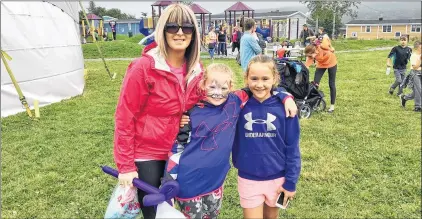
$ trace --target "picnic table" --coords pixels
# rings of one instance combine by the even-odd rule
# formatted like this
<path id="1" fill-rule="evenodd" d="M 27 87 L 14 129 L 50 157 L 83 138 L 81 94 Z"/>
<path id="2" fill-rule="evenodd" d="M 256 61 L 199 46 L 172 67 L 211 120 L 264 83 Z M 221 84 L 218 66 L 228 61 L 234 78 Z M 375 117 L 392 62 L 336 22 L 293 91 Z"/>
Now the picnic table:
<path id="1" fill-rule="evenodd" d="M 270 47 L 266 49 L 268 54 L 268 52 L 272 52 L 272 57 L 275 58 L 276 56 L 276 52 L 280 49 L 282 48 L 290 52 L 288 57 L 291 59 L 295 59 L 302 60 L 305 58 L 304 52 L 305 48 L 301 47 L 296 47 L 288 46 L 290 47 L 284 46 L 273 46 L 272 48 Z"/>

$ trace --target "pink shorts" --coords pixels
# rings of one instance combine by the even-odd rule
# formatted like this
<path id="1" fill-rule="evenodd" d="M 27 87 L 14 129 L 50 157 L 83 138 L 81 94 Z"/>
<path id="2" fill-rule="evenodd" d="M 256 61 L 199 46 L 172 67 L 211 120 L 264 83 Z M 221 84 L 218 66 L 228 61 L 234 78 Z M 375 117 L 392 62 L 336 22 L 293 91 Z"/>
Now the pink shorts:
<path id="1" fill-rule="evenodd" d="M 285 178 L 283 177 L 272 180 L 262 181 L 258 181 L 246 179 L 242 178 L 238 176 L 238 190 L 240 198 L 240 204 L 242 208 L 254 208 L 259 206 L 265 202 L 265 204 L 271 207 L 275 207 L 276 200 L 278 196 L 277 190 L 284 184 Z"/>

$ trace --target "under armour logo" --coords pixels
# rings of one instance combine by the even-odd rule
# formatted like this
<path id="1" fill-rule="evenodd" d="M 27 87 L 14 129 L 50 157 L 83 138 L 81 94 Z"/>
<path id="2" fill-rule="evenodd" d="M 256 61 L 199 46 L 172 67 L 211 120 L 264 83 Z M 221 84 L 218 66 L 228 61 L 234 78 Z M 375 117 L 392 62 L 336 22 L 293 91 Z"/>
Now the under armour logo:
<path id="1" fill-rule="evenodd" d="M 267 119 L 265 120 L 261 119 L 257 119 L 253 120 L 252 117 L 252 112 L 245 114 L 244 117 L 245 118 L 247 122 L 244 127 L 246 129 L 250 131 L 253 131 L 252 125 L 255 124 L 266 124 L 267 126 L 267 131 L 271 131 L 276 130 L 276 128 L 274 124 L 271 122 L 274 122 L 276 120 L 276 116 L 273 115 L 269 113 L 267 113 Z"/>

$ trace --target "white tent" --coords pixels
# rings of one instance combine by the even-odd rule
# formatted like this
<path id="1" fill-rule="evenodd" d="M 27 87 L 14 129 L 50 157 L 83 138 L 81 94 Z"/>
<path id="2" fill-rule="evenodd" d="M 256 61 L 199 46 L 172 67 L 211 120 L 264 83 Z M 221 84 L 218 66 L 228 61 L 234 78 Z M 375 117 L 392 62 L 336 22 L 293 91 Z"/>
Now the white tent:
<path id="1" fill-rule="evenodd" d="M 37 1 L 31 2 L 1 1 L 1 49 L 13 58 L 8 63 L 27 101 L 32 108 L 34 100 L 39 100 L 39 105 L 43 106 L 82 94 L 84 87 L 84 62 L 80 39 L 79 20 L 78 12 L 79 8 L 78 2 L 49 2 Z M 16 91 L 3 63 L 1 60 L 1 117 L 12 115 L 24 111 Z"/>

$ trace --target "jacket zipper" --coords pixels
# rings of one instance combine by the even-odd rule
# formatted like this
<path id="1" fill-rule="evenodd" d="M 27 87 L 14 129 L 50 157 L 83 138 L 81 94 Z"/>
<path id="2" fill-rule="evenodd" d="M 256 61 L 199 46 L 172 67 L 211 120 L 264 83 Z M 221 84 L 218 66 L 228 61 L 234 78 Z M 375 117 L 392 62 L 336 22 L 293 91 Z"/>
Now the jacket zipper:
<path id="1" fill-rule="evenodd" d="M 185 92 L 183 93 L 182 98 L 183 96 L 182 103 L 183 103 L 182 112 L 183 114 L 186 110 L 186 99 L 185 99 L 188 93 L 188 91 L 189 93 L 191 89 L 190 89 L 192 85 L 190 85 L 196 83 L 196 82 L 198 78 L 197 77 L 199 76 L 195 76 L 190 83 L 187 83 Z"/>

